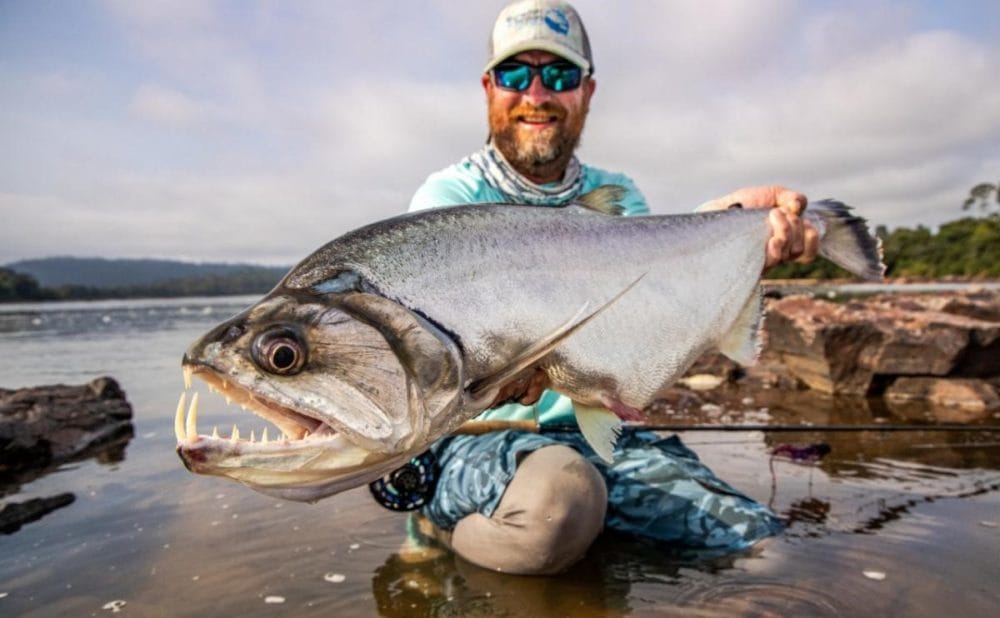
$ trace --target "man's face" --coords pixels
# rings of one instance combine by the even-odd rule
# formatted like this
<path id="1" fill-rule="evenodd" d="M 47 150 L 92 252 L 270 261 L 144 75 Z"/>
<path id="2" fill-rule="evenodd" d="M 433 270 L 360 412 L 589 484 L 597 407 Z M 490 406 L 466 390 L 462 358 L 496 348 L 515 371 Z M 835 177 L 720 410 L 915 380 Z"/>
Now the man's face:
<path id="1" fill-rule="evenodd" d="M 535 182 L 542 183 L 560 180 L 581 136 L 591 97 L 596 86 L 592 79 L 585 77 L 579 87 L 571 91 L 557 92 L 546 89 L 538 76 L 534 76 L 528 89 L 522 92 L 506 90 L 495 85 L 491 74 L 485 74 L 481 80 L 487 96 L 490 132 L 498 149 L 517 171 Z M 512 59 L 535 65 L 545 64 L 561 59 L 551 53 L 540 51 L 529 51 L 516 55 Z"/>

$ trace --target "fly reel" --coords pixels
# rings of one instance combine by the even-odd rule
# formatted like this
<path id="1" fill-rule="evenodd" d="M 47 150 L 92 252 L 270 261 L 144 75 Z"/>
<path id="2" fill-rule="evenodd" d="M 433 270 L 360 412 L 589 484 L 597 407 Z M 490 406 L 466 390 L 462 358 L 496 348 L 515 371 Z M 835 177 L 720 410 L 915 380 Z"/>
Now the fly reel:
<path id="1" fill-rule="evenodd" d="M 436 459 L 430 450 L 412 458 L 409 462 L 381 478 L 369 484 L 369 488 L 374 498 L 381 506 L 394 511 L 412 511 L 424 506 L 433 496 L 437 480 Z"/>

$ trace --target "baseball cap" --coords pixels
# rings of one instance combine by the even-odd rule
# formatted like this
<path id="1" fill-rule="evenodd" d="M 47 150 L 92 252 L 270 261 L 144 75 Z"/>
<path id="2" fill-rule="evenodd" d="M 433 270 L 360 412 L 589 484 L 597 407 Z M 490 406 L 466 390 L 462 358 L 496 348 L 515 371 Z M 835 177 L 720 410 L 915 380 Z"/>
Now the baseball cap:
<path id="1" fill-rule="evenodd" d="M 578 13 L 569 3 L 550 0 L 520 0 L 505 6 L 495 21 L 488 47 L 488 63 L 483 72 L 488 72 L 503 60 L 522 52 L 532 50 L 543 50 L 559 56 L 581 67 L 588 73 L 593 73 L 594 68 L 588 36 Z"/>

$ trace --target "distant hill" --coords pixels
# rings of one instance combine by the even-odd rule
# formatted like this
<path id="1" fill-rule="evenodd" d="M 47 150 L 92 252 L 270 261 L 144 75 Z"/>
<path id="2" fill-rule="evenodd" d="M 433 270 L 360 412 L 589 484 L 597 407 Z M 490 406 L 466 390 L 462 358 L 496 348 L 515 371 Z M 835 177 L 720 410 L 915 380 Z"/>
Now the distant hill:
<path id="1" fill-rule="evenodd" d="M 75 286 L 90 288 L 123 288 L 156 286 L 169 281 L 211 278 L 215 279 L 250 275 L 277 282 L 291 267 L 274 267 L 244 264 L 214 263 L 197 263 L 155 259 L 120 259 L 53 257 L 19 261 L 4 265 L 8 269 L 32 276 L 41 287 L 52 288 Z"/>

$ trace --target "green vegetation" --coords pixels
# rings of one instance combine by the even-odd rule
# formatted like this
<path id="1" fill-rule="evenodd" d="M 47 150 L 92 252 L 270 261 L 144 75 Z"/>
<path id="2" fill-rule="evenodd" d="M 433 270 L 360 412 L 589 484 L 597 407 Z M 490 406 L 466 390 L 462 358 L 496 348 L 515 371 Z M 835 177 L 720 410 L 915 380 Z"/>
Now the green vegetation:
<path id="1" fill-rule="evenodd" d="M 29 275 L 22 274 L 6 268 L 0 268 L 0 302 L 14 301 L 19 300 L 45 300 L 45 293 L 39 286 L 36 280 Z"/>

